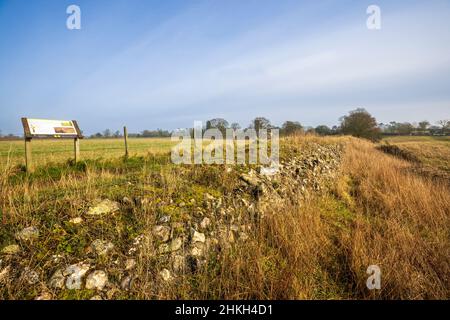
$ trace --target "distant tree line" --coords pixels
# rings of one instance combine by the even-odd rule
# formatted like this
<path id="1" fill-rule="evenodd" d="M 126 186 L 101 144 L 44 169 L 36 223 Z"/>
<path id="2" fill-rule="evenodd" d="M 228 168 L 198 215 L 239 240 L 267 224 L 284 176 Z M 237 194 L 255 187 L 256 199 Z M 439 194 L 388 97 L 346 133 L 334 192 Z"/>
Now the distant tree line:
<path id="1" fill-rule="evenodd" d="M 127 135 L 130 137 L 170 137 L 172 133 L 166 130 L 158 129 L 156 130 L 145 130 L 139 133 L 131 133 Z M 100 133 L 100 132 L 94 134 L 89 137 L 92 138 L 119 138 L 123 137 L 123 133 L 122 132 L 118 130 L 113 132 L 109 129 L 107 129 Z"/>
<path id="2" fill-rule="evenodd" d="M 386 124 L 380 123 L 379 126 L 383 133 L 387 135 L 448 135 L 450 132 L 450 120 L 441 120 L 435 123 L 437 125 L 432 125 L 427 121 L 426 120 L 416 123 L 412 123 L 406 122 L 400 123 L 393 121 Z"/>
<path id="3" fill-rule="evenodd" d="M 272 125 L 269 119 L 262 117 L 257 117 L 249 124 L 247 128 L 255 129 L 258 135 L 260 129 L 279 129 L 280 135 L 285 136 L 300 134 L 315 134 L 323 136 L 330 135 L 350 135 L 375 141 L 380 140 L 383 135 L 450 135 L 450 120 L 439 120 L 433 127 L 429 122 L 425 120 L 418 123 L 413 123 L 403 122 L 405 123 L 390 122 L 389 124 L 377 123 L 376 119 L 364 108 L 357 108 L 339 119 L 339 125 L 332 126 L 331 128 L 326 125 L 318 125 L 317 127 L 303 126 L 299 121 L 286 121 L 279 127 Z M 222 118 L 214 118 L 206 122 L 205 130 L 212 128 L 218 128 L 225 137 L 226 128 L 239 129 L 242 127 L 237 123 L 232 123 L 230 126 L 228 121 Z"/>
<path id="4" fill-rule="evenodd" d="M 401 122 L 377 123 L 376 119 L 366 110 L 362 108 L 357 108 L 339 119 L 339 125 L 332 126 L 331 128 L 326 125 L 319 125 L 315 127 L 303 126 L 300 122 L 290 120 L 285 122 L 279 127 L 272 125 L 269 119 L 262 117 L 255 117 L 246 128 L 254 129 L 258 136 L 260 130 L 265 129 L 269 130 L 274 129 L 279 129 L 280 136 L 287 136 L 299 134 L 315 134 L 324 136 L 329 135 L 350 135 L 376 141 L 380 139 L 384 135 L 450 135 L 450 119 L 437 121 L 435 125 L 431 125 L 429 121 L 424 120 L 417 123 Z M 214 118 L 206 121 L 204 130 L 215 128 L 221 131 L 225 138 L 227 128 L 236 130 L 241 129 L 241 125 L 236 122 L 230 123 L 226 120 L 222 118 Z M 167 130 L 159 129 L 154 130 L 145 130 L 139 133 L 130 133 L 128 137 L 170 137 L 172 132 Z M 89 138 L 119 138 L 123 136 L 120 130 L 113 131 L 109 129 L 105 129 L 104 131 L 93 134 Z M 21 137 L 10 134 L 4 136 L 0 129 L 0 139 L 18 139 Z M 191 134 L 194 132 L 191 127 Z"/>
<path id="5" fill-rule="evenodd" d="M 22 137 L 15 135 L 11 133 L 4 135 L 3 134 L 1 129 L 0 132 L 0 139 L 7 140 L 12 140 L 21 139 Z"/>
<path id="6" fill-rule="evenodd" d="M 279 127 L 272 125 L 269 119 L 262 117 L 257 117 L 251 121 L 247 128 L 254 129 L 259 137 L 259 131 L 263 129 L 269 130 L 274 129 L 278 129 L 281 136 L 288 136 L 302 134 L 335 135 L 340 134 L 348 134 L 373 140 L 379 139 L 381 135 L 381 131 L 377 126 L 376 120 L 365 109 L 356 109 L 340 119 L 340 126 L 334 126 L 331 128 L 325 125 L 320 125 L 316 127 L 303 126 L 299 121 L 286 121 Z M 204 130 L 215 128 L 220 130 L 225 137 L 226 129 L 230 128 L 235 129 L 241 129 L 240 125 L 236 123 L 229 125 L 228 121 L 222 118 L 215 118 L 207 121 Z"/>
<path id="7" fill-rule="evenodd" d="M 172 133 L 167 130 L 158 129 L 156 130 L 145 130 L 141 132 L 142 133 L 136 135 L 136 137 L 170 137 Z"/>
<path id="8" fill-rule="evenodd" d="M 94 134 L 89 137 L 92 138 L 118 138 L 123 136 L 121 132 L 118 130 L 117 130 L 113 132 L 109 129 L 105 129 L 104 131 L 100 133 L 100 132 Z"/>

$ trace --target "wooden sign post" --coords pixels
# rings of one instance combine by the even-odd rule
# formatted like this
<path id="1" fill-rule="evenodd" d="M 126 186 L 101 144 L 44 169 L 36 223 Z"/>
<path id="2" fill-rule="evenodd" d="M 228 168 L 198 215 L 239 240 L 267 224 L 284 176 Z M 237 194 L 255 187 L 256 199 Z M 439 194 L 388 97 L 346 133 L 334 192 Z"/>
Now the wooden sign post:
<path id="1" fill-rule="evenodd" d="M 80 159 L 80 151 L 79 138 L 75 138 L 74 141 L 74 160 L 76 164 Z"/>
<path id="2" fill-rule="evenodd" d="M 25 158 L 26 168 L 27 172 L 31 172 L 33 171 L 32 160 L 31 143 L 31 139 L 27 138 L 25 138 Z"/>
<path id="3" fill-rule="evenodd" d="M 33 171 L 31 144 L 32 139 L 40 138 L 41 139 L 74 139 L 74 157 L 75 162 L 79 161 L 80 155 L 79 140 L 83 138 L 83 137 L 76 121 L 74 120 L 57 120 L 37 119 L 21 118 L 24 130 L 25 150 L 25 160 L 27 173 Z"/>
<path id="4" fill-rule="evenodd" d="M 80 159 L 80 139 L 82 139 L 83 138 L 81 132 L 81 130 L 79 129 L 77 121 L 73 120 L 72 119 L 73 126 L 77 134 L 77 135 L 74 139 L 74 160 L 76 164 Z"/>

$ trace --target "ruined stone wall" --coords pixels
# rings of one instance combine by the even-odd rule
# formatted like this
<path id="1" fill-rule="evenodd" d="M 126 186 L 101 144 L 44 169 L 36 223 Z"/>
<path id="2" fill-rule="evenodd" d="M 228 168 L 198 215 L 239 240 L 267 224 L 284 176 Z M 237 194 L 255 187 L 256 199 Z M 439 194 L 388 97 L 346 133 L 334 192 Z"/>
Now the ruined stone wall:
<path id="1" fill-rule="evenodd" d="M 231 246 L 239 245 L 249 239 L 261 219 L 270 214 L 281 214 L 272 210 L 274 204 L 299 203 L 313 193 L 323 191 L 337 177 L 343 147 L 339 145 L 328 145 L 310 144 L 297 152 L 288 153 L 280 162 L 278 166 L 245 168 L 244 172 L 234 166 L 226 168 L 239 180 L 231 193 L 223 195 L 204 193 L 201 200 L 190 199 L 194 205 L 185 220 L 173 222 L 170 215 L 160 215 L 155 217 L 155 224 L 146 232 L 136 237 L 131 244 L 124 246 L 110 235 L 110 240 L 96 239 L 88 247 L 84 258 L 76 260 L 72 257 L 52 256 L 45 264 L 48 271 L 41 273 L 36 270 L 19 267 L 20 246 L 12 245 L 4 248 L 0 262 L 0 282 L 21 281 L 31 286 L 39 286 L 41 293 L 37 298 L 42 299 L 52 298 L 52 292 L 64 289 L 88 289 L 96 291 L 95 299 L 113 299 L 119 294 L 131 290 L 139 275 L 136 270 L 139 259 L 156 260 L 157 270 L 152 270 L 154 282 L 153 290 L 181 279 L 183 275 L 197 272 L 212 256 L 216 256 Z M 99 200 L 92 204 L 82 217 L 76 217 L 67 222 L 73 226 L 94 223 L 99 220 L 106 220 L 128 209 L 139 210 L 147 205 L 149 199 L 124 197 L 121 202 L 107 199 Z M 39 229 L 31 226 L 17 233 L 16 240 L 24 244 L 39 238 Z M 177 203 L 179 207 L 188 206 L 184 203 Z"/>

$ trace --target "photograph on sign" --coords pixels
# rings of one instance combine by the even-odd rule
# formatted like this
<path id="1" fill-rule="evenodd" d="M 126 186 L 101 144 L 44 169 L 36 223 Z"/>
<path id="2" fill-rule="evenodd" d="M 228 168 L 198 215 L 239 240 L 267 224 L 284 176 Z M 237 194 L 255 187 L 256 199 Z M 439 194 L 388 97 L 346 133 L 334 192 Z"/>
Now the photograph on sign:
<path id="1" fill-rule="evenodd" d="M 31 135 L 68 135 L 72 136 L 77 134 L 75 127 L 73 122 L 68 120 L 57 120 L 35 119 L 27 119 Z"/>

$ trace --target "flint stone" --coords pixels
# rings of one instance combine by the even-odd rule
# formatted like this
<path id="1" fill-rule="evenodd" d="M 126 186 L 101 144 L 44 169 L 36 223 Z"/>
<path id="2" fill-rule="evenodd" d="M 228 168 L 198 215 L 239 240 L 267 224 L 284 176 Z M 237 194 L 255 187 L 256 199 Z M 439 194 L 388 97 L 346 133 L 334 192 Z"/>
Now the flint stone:
<path id="1" fill-rule="evenodd" d="M 159 241 L 166 242 L 169 240 L 170 236 L 170 228 L 166 226 L 164 226 L 158 225 L 160 226 L 155 226 L 152 230 L 152 234 L 156 237 L 157 237 Z"/>
<path id="2" fill-rule="evenodd" d="M 163 270 L 159 272 L 159 276 L 165 281 L 167 282 L 172 280 L 173 278 L 173 277 L 168 269 L 163 269 Z"/>
<path id="3" fill-rule="evenodd" d="M 57 270 L 52 276 L 49 281 L 49 286 L 52 288 L 58 289 L 62 289 L 64 286 L 65 281 L 65 277 L 62 270 Z"/>
<path id="4" fill-rule="evenodd" d="M 90 290 L 94 289 L 99 290 L 103 290 L 108 281 L 108 278 L 106 272 L 101 270 L 97 270 L 90 274 L 89 274 L 86 280 L 86 289 Z"/>
<path id="5" fill-rule="evenodd" d="M 194 231 L 193 238 L 192 236 L 192 241 L 193 243 L 198 242 L 204 243 L 206 239 L 205 235 L 203 234 L 205 233 L 199 233 L 201 232 Z"/>
<path id="6" fill-rule="evenodd" d="M 106 199 L 99 202 L 99 203 L 94 206 L 90 207 L 88 211 L 87 210 L 87 215 L 96 216 L 110 214 L 115 212 L 119 210 L 120 208 L 118 203 L 114 201 L 108 200 L 110 199 Z"/>
<path id="7" fill-rule="evenodd" d="M 160 254 L 162 254 L 172 252 L 179 250 L 182 246 L 183 242 L 181 238 L 175 238 L 177 239 L 173 239 L 170 244 L 162 244 L 160 245 L 158 250 Z"/>
<path id="8" fill-rule="evenodd" d="M 200 257 L 205 255 L 205 246 L 203 243 L 199 242 L 196 242 L 191 249 L 191 255 L 195 257 Z"/>
<path id="9" fill-rule="evenodd" d="M 66 282 L 66 288 L 69 289 L 81 289 L 83 275 L 84 276 L 90 268 L 90 265 L 82 262 L 80 262 L 80 263 L 68 266 L 64 271 L 63 274 L 68 276 Z"/>
<path id="10" fill-rule="evenodd" d="M 97 239 L 93 241 L 91 245 L 92 249 L 96 252 L 97 255 L 101 256 L 105 256 L 111 251 L 114 249 L 114 244 L 113 244 L 110 242 L 103 240 Z"/>
<path id="11" fill-rule="evenodd" d="M 38 272 L 27 267 L 26 267 L 23 273 L 23 277 L 28 284 L 32 285 L 38 283 L 40 279 L 40 276 Z"/>

